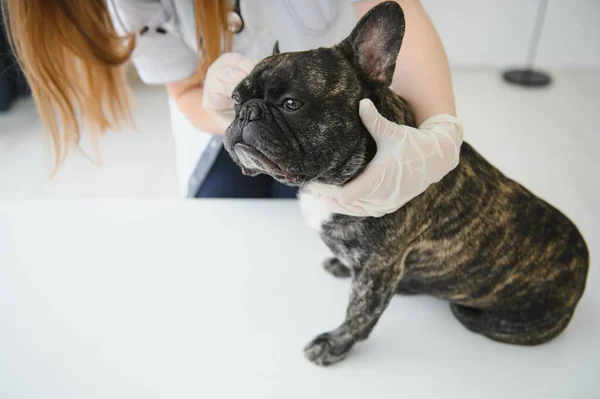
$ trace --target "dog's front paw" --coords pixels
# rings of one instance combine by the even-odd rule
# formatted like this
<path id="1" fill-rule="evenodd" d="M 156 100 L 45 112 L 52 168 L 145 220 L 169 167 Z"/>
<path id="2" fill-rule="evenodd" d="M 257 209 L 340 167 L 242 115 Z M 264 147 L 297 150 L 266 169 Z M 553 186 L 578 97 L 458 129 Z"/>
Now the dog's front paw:
<path id="1" fill-rule="evenodd" d="M 349 268 L 341 263 L 339 259 L 335 257 L 331 257 L 324 261 L 323 266 L 325 270 L 334 276 L 343 278 L 351 276 L 351 272 Z"/>
<path id="2" fill-rule="evenodd" d="M 304 349 L 305 356 L 314 363 L 321 366 L 327 366 L 340 361 L 345 358 L 352 347 L 353 343 L 335 336 L 333 333 L 325 333 L 318 336 L 309 343 Z"/>

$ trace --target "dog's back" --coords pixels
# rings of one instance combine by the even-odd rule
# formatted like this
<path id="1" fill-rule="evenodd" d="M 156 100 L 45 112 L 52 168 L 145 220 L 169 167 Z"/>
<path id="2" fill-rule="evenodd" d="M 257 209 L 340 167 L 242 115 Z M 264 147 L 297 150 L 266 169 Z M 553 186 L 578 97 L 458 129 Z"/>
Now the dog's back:
<path id="1" fill-rule="evenodd" d="M 428 294 L 449 300 L 456 317 L 470 329 L 499 341 L 527 345 L 539 344 L 553 338 L 565 328 L 584 290 L 589 261 L 587 247 L 580 233 L 570 220 L 556 209 L 501 173 L 476 152 L 468 143 L 462 143 L 459 165 L 445 177 L 396 212 L 381 218 L 354 218 L 337 215 L 322 230 L 323 237 L 338 256 L 358 267 L 374 255 L 403 262 L 403 276 L 399 286 L 399 292 Z M 388 89 L 373 100 L 382 115 L 398 123 L 414 125 L 414 118 L 406 102 Z M 346 236 L 340 239 L 340 230 L 346 231 Z"/>

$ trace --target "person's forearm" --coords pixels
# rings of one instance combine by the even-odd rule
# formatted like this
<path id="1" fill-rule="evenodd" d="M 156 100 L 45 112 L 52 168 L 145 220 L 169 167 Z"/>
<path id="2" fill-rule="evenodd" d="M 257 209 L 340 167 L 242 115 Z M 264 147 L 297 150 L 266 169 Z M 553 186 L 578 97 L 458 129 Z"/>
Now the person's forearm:
<path id="1" fill-rule="evenodd" d="M 185 79 L 167 84 L 166 87 L 169 94 L 175 101 L 181 111 L 195 127 L 203 131 L 218 134 L 223 134 L 229 125 L 234 119 L 234 103 L 231 97 L 234 89 L 251 71 L 256 64 L 254 60 L 238 53 L 223 53 L 216 61 L 211 64 L 203 79 L 200 71 Z"/>
<path id="2" fill-rule="evenodd" d="M 433 115 L 446 114 L 457 116 L 448 61 L 443 45 L 436 30 L 419 0 L 395 0 L 402 6 L 405 16 L 406 28 L 402 46 L 398 58 L 391 88 L 408 101 L 415 114 L 417 126 Z M 360 17 L 381 0 L 367 0 L 355 3 L 355 11 Z"/>
<path id="3" fill-rule="evenodd" d="M 199 85 L 188 89 L 174 98 L 174 99 L 178 107 L 187 118 L 193 126 L 202 131 L 218 134 L 224 134 L 228 124 L 224 119 L 217 114 L 206 110 L 202 107 L 203 91 L 203 87 Z"/>
<path id="4" fill-rule="evenodd" d="M 391 57 L 383 58 L 390 49 L 359 49 L 374 58 L 388 60 L 387 71 L 389 77 L 390 68 L 395 68 L 391 88 L 406 99 L 414 110 L 418 128 L 397 124 L 380 114 L 370 99 L 361 99 L 358 112 L 364 125 L 376 142 L 377 153 L 364 170 L 355 178 L 342 186 L 312 184 L 311 190 L 316 193 L 330 212 L 350 215 L 379 217 L 396 211 L 442 178 L 458 165 L 463 135 L 462 125 L 456 114 L 448 64 L 443 47 L 433 26 L 418 0 L 398 0 L 404 11 L 406 26 L 404 40 L 395 66 L 390 63 Z M 380 2 L 371 0 L 355 3 L 355 11 L 359 17 Z M 378 29 L 372 23 L 362 30 L 379 37 L 379 41 L 390 29 L 383 31 L 384 23 Z M 399 18 L 394 22 L 399 24 L 403 21 Z M 401 40 L 397 34 L 392 40 Z"/>

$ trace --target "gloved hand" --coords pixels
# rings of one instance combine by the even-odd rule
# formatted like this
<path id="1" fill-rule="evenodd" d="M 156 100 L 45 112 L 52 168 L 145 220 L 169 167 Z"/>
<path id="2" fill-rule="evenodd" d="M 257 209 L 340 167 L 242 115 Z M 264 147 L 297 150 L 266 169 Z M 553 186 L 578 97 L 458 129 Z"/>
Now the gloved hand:
<path id="1" fill-rule="evenodd" d="M 456 117 L 449 115 L 438 115 L 425 120 L 418 129 L 394 123 L 384 118 L 368 98 L 360 101 L 359 113 L 362 121 L 377 143 L 377 152 L 374 158 L 359 176 L 342 187 L 322 184 L 312 184 L 307 188 L 309 192 L 321 198 L 330 212 L 358 216 L 369 216 L 378 217 L 394 212 L 415 197 L 423 192 L 433 183 L 437 182 L 449 172 L 457 166 L 463 137 L 463 126 Z"/>
<path id="2" fill-rule="evenodd" d="M 208 68 L 204 82 L 203 102 L 202 104 L 205 109 L 214 112 L 222 119 L 226 127 L 234 118 L 234 102 L 231 96 L 233 91 L 238 84 L 242 80 L 249 74 L 256 64 L 255 61 L 243 55 L 236 53 L 224 53 L 216 60 Z"/>

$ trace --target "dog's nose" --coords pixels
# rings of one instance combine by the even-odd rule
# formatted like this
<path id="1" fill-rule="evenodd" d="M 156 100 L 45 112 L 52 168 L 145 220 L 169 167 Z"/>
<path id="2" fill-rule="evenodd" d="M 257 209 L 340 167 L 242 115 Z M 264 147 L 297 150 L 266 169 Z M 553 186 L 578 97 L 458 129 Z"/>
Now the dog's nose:
<path id="1" fill-rule="evenodd" d="M 262 118 L 263 111 L 261 106 L 258 102 L 254 101 L 248 101 L 243 107 L 240 111 L 240 117 L 244 119 L 247 122 L 245 123 Z"/>
<path id="2" fill-rule="evenodd" d="M 253 104 L 250 109 L 249 121 L 252 121 L 258 119 L 262 116 L 262 111 L 261 107 L 257 104 Z"/>

